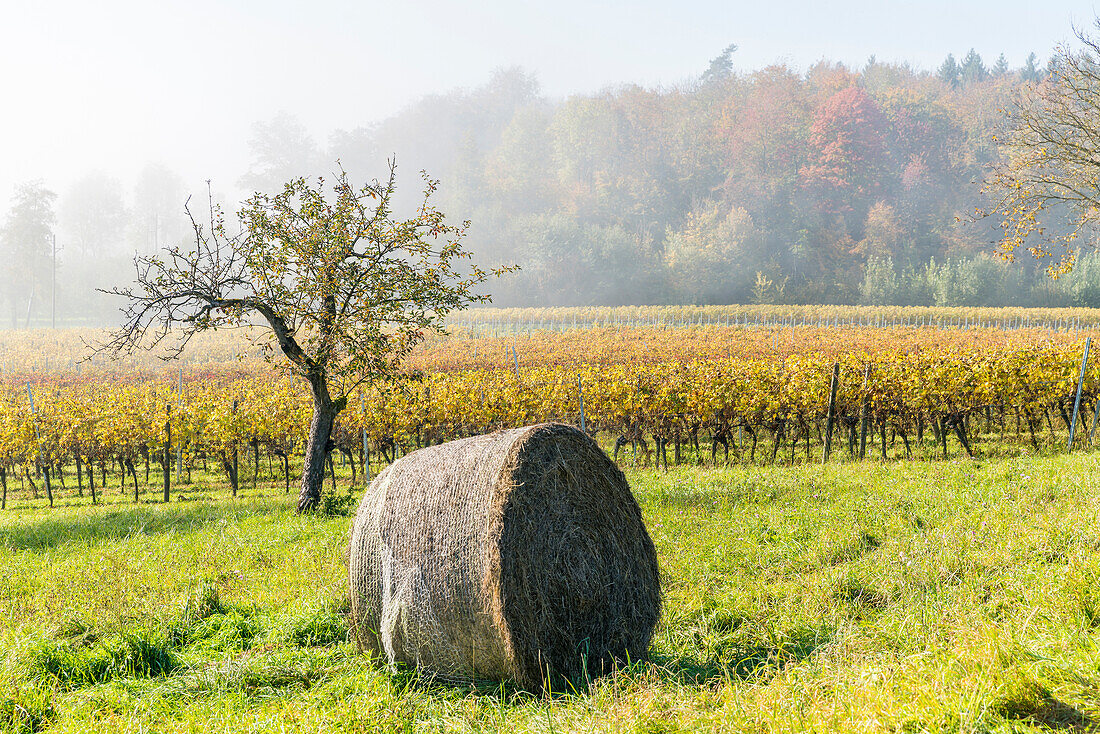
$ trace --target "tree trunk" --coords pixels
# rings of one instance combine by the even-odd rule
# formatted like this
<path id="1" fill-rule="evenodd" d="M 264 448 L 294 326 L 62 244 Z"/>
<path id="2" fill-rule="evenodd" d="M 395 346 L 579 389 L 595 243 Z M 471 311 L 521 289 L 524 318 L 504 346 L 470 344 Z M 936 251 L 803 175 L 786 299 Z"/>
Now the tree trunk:
<path id="1" fill-rule="evenodd" d="M 236 453 L 234 452 L 232 456 L 221 455 L 221 462 L 224 470 L 229 478 L 232 492 L 232 497 L 236 498 L 238 490 L 238 467 Z"/>
<path id="2" fill-rule="evenodd" d="M 168 405 L 167 414 L 169 416 L 165 423 L 165 441 L 163 455 L 163 501 L 167 504 L 170 500 L 170 483 L 171 449 L 171 428 L 170 415 L 171 407 Z"/>
<path id="3" fill-rule="evenodd" d="M 357 473 L 355 457 L 350 453 L 345 452 L 341 455 L 348 457 L 348 463 L 351 469 L 351 483 L 353 487 L 356 482 L 356 475 Z"/>
<path id="4" fill-rule="evenodd" d="M 330 449 L 331 433 L 339 410 L 343 407 L 332 400 L 325 383 L 325 377 L 321 376 L 310 377 L 314 406 L 308 441 L 305 452 L 300 492 L 297 510 L 299 514 L 314 511 L 320 501 L 325 469 L 325 461 Z"/>
<path id="5" fill-rule="evenodd" d="M 278 454 L 281 458 L 283 462 L 285 483 L 285 493 L 289 495 L 290 483 L 289 460 L 287 453 Z"/>

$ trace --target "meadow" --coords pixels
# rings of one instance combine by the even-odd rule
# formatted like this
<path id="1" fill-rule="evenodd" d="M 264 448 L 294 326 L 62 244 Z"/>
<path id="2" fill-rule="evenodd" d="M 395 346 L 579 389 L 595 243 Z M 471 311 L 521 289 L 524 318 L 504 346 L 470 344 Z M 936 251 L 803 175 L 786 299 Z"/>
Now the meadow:
<path id="1" fill-rule="evenodd" d="M 352 731 L 1020 731 L 1092 728 L 1100 719 L 1100 472 L 1091 453 L 984 460 L 836 463 L 823 466 L 626 469 L 660 558 L 665 609 L 647 661 L 637 661 L 578 689 L 537 696 L 495 684 L 454 686 L 421 679 L 412 671 L 389 672 L 348 643 L 344 552 L 351 519 L 344 515 L 298 517 L 274 475 L 231 498 L 217 476 L 197 476 L 170 505 L 108 492 L 94 509 L 73 501 L 50 510 L 28 498 L 0 515 L 0 730 L 129 732 Z"/>
<path id="2" fill-rule="evenodd" d="M 393 404 L 349 405 L 350 430 L 339 436 L 321 514 L 303 517 L 294 513 L 299 433 L 308 414 L 292 384 L 271 376 L 237 335 L 216 334 L 198 344 L 181 370 L 142 360 L 120 364 L 79 362 L 78 348 L 88 333 L 5 334 L 0 345 L 7 367 L 0 377 L 0 467 L 8 470 L 0 533 L 0 732 L 480 731 L 555 732 L 823 731 L 1086 731 L 1100 727 L 1100 478 L 1091 428 L 1100 395 L 1100 373 L 1090 359 L 1077 450 L 1066 454 L 1065 410 L 1072 402 L 1085 330 L 1042 331 L 1034 328 L 805 327 L 605 326 L 589 329 L 524 328 L 430 340 L 412 358 L 424 375 Z M 664 608 L 647 660 L 630 661 L 608 676 L 537 695 L 497 683 L 445 684 L 368 659 L 348 639 L 345 554 L 352 513 L 364 488 L 360 430 L 370 437 L 372 470 L 381 467 L 380 439 L 403 435 L 404 448 L 530 419 L 534 394 L 550 416 L 574 422 L 577 374 L 606 451 L 632 423 L 685 443 L 674 464 L 658 470 L 643 452 L 619 455 L 659 554 Z M 806 432 L 765 434 L 755 458 L 739 433 L 729 459 L 709 452 L 721 423 L 704 424 L 698 450 L 688 444 L 690 410 L 704 418 L 717 409 L 757 427 L 804 416 Z M 833 459 L 822 465 L 818 444 L 803 456 L 799 435 L 819 442 L 831 364 L 843 364 Z M 172 477 L 170 503 L 159 500 L 167 403 L 183 469 Z M 973 457 L 945 438 L 950 414 L 970 440 Z M 864 414 L 871 429 L 864 461 L 850 443 Z M 80 460 L 96 480 L 96 504 L 74 474 Z M 41 489 L 45 459 L 54 472 L 52 506 Z M 239 481 L 232 487 L 223 466 L 239 459 Z M 863 382 L 866 361 L 875 364 L 874 380 Z M 405 416 L 408 425 L 386 424 L 388 414 Z M 30 414 L 27 382 L 39 401 Z"/>

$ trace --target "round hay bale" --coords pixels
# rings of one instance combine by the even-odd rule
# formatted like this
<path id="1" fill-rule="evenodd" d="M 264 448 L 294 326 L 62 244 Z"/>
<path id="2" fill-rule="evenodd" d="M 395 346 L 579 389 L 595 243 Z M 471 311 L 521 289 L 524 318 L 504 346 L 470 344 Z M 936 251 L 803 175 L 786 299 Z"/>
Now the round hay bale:
<path id="1" fill-rule="evenodd" d="M 544 424 L 468 438 L 418 450 L 393 463 L 373 481 L 356 512 L 349 550 L 352 630 L 361 648 L 379 653 L 390 662 L 415 666 L 432 675 L 455 679 L 512 679 L 529 688 L 542 688 L 549 674 L 573 679 L 608 672 L 616 660 L 643 660 L 660 613 L 659 575 L 655 550 L 624 475 L 591 438 L 570 425 Z"/>

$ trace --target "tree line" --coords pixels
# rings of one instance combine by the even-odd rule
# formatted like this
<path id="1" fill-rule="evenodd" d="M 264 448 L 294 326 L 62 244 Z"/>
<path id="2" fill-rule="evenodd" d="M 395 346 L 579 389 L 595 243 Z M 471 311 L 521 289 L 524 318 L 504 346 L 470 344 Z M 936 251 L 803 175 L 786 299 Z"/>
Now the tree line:
<path id="1" fill-rule="evenodd" d="M 1001 154 L 994 140 L 1005 124 L 1003 110 L 1050 72 L 1033 53 L 1021 68 L 1010 68 L 1003 55 L 990 65 L 972 50 L 930 72 L 872 58 L 860 69 L 824 60 L 803 72 L 778 64 L 746 74 L 733 71 L 736 46 L 729 46 L 697 78 L 657 89 L 626 85 L 558 100 L 545 95 L 534 76 L 520 69 L 499 70 L 481 87 L 425 97 L 383 121 L 332 133 L 321 142 L 288 113 L 254 125 L 249 143 L 252 163 L 236 182 L 214 182 L 215 188 L 276 193 L 290 178 L 332 173 L 340 164 L 359 179 L 380 174 L 394 157 L 408 187 L 397 192 L 394 207 L 412 210 L 420 193 L 413 173 L 423 168 L 440 181 L 437 203 L 455 221 L 470 219 L 467 243 L 482 266 L 518 264 L 522 269 L 494 284 L 493 299 L 498 305 L 606 305 L 653 303 L 889 303 L 923 305 L 1100 305 L 1100 288 L 1072 275 L 1051 286 L 1033 261 L 1005 265 L 986 256 L 1001 233 L 995 223 L 971 215 L 988 205 L 980 185 Z M 60 312 L 63 321 L 108 322 L 116 305 L 94 289 L 116 287 L 128 258 L 191 238 L 182 179 L 167 168 L 150 166 L 126 196 L 120 181 L 92 172 L 58 195 L 40 181 L 19 187 L 0 238 L 7 267 L 0 276 L 0 293 L 12 326 L 43 325 Z"/>

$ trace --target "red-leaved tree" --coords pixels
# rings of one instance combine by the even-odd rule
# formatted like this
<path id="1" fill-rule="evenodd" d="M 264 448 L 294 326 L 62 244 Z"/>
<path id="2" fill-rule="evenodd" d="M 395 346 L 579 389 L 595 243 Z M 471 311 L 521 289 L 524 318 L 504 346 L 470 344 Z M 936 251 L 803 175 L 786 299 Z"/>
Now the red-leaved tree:
<path id="1" fill-rule="evenodd" d="M 827 213 L 840 215 L 853 222 L 862 222 L 869 206 L 881 193 L 891 172 L 888 147 L 889 122 L 876 103 L 862 88 L 852 86 L 832 95 L 815 110 L 808 140 L 807 162 L 800 171 L 802 185 L 813 194 L 820 208 Z"/>

